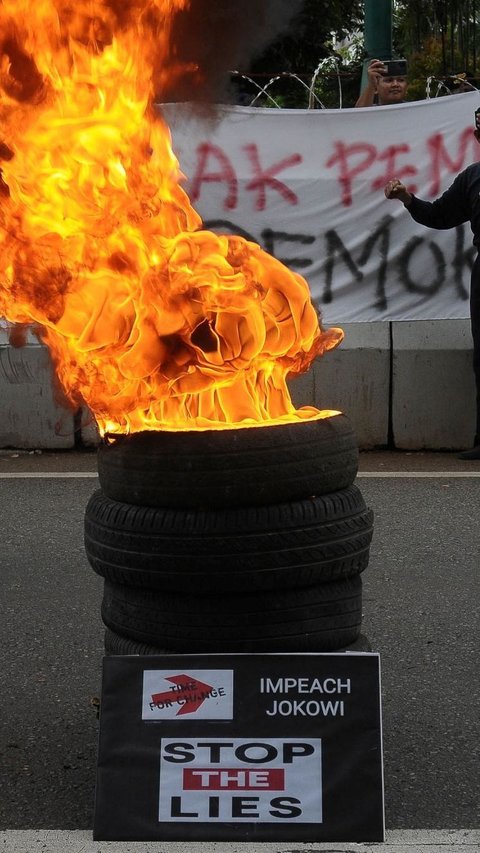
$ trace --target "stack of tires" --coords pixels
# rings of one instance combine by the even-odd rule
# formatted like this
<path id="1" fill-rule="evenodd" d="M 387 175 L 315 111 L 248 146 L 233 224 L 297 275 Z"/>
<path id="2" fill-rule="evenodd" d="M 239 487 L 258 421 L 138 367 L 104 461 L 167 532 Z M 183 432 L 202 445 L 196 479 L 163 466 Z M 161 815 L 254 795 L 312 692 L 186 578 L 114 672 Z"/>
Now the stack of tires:
<path id="1" fill-rule="evenodd" d="M 367 567 L 374 517 L 355 484 L 359 450 L 349 420 L 341 414 L 327 418 L 280 425 L 218 431 L 172 432 L 147 432 L 104 439 L 98 451 L 99 490 L 92 495 L 85 512 L 85 547 L 90 566 L 105 579 L 102 612 L 106 653 L 119 654 L 331 651 L 362 647 L 362 571 Z"/>

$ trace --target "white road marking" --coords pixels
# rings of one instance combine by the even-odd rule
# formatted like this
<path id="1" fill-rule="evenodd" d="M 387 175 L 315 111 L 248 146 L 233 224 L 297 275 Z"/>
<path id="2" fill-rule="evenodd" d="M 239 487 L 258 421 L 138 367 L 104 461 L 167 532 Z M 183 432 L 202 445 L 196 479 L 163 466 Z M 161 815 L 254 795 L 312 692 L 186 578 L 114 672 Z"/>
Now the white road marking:
<path id="1" fill-rule="evenodd" d="M 264 853 L 337 853 L 406 853 L 478 853 L 480 846 L 480 830 L 387 830 L 385 843 L 362 843 L 346 842 L 342 843 L 266 842 L 207 842 L 178 841 L 174 842 L 94 842 L 90 831 L 30 830 L 0 831 L 0 852 L 5 853 L 52 853 L 117 853 L 183 853 L 259 853 L 259 848 Z"/>
<path id="2" fill-rule="evenodd" d="M 455 471 L 408 471 L 386 472 L 364 471 L 357 474 L 357 478 L 426 478 L 480 478 L 480 470 L 477 471 L 467 471 L 463 472 Z"/>
<path id="3" fill-rule="evenodd" d="M 458 471 L 393 471 L 389 472 L 381 471 L 368 471 L 358 472 L 357 478 L 378 478 L 382 479 L 397 478 L 423 479 L 432 478 L 440 479 L 449 478 L 461 479 L 466 478 L 480 478 L 480 470 L 460 472 Z M 0 472 L 0 479 L 40 479 L 44 478 L 49 479 L 71 479 L 94 478 L 98 477 L 98 472 L 83 472 Z"/>
<path id="4" fill-rule="evenodd" d="M 98 472 L 0 472 L 0 479 L 18 479 L 22 478 L 29 479 L 40 479 L 44 478 L 57 479 L 70 479 L 93 478 L 98 477 Z"/>

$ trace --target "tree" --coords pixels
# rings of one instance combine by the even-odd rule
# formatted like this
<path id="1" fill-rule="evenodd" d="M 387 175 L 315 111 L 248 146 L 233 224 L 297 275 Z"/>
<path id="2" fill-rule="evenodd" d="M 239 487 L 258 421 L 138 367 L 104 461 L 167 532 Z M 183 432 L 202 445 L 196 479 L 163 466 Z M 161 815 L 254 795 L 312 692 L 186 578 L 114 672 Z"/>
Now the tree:
<path id="1" fill-rule="evenodd" d="M 333 56 L 337 62 L 340 72 L 344 77 L 342 84 L 348 84 L 354 74 L 356 99 L 362 64 L 356 60 L 354 68 L 345 63 L 345 57 L 335 53 L 332 37 L 342 40 L 362 27 L 363 3 L 359 0 L 304 0 L 301 9 L 291 21 L 288 30 L 278 37 L 259 55 L 253 60 L 248 68 L 237 69 L 246 76 L 233 80 L 239 101 L 244 96 L 247 104 L 259 93 L 255 85 L 265 87 L 275 76 L 286 75 L 268 89 L 280 105 L 292 107 L 306 107 L 309 102 L 309 87 L 319 62 Z M 337 71 L 332 64 L 322 77 L 328 80 L 328 85 L 323 87 L 323 96 L 329 100 L 336 99 L 336 103 L 324 105 L 338 106 L 337 83 Z M 255 103 L 269 105 L 268 97 L 264 96 Z"/>
<path id="2" fill-rule="evenodd" d="M 315 97 L 326 107 L 352 106 L 358 96 L 364 55 L 363 36 L 364 3 L 356 0 L 304 0 L 301 10 L 295 15 L 287 31 L 280 35 L 250 63 L 249 67 L 239 69 L 245 76 L 237 76 L 233 81 L 237 99 L 250 104 L 254 98 L 256 105 L 299 107 L 321 105 L 308 94 L 315 72 L 322 64 L 314 89 Z M 428 78 L 434 78 L 432 94 L 446 94 L 456 85 L 451 76 L 462 72 L 472 76 L 474 84 L 480 88 L 480 71 L 476 45 L 477 36 L 480 32 L 480 0 L 393 0 L 393 54 L 406 57 L 409 62 L 409 99 L 425 98 Z M 341 82 L 343 103 L 339 103 L 338 76 Z M 338 45 L 345 38 L 348 50 L 339 49 Z M 267 86 L 267 95 L 258 94 Z"/>
<path id="3" fill-rule="evenodd" d="M 406 57 L 414 56 L 420 59 L 419 55 L 428 51 L 435 53 L 436 57 L 435 72 L 438 77 L 446 77 L 459 72 L 469 72 L 475 77 L 478 72 L 478 62 L 476 42 L 480 20 L 480 0 L 435 0 L 431 3 L 424 0 L 403 0 L 394 4 L 394 32 L 397 45 Z"/>

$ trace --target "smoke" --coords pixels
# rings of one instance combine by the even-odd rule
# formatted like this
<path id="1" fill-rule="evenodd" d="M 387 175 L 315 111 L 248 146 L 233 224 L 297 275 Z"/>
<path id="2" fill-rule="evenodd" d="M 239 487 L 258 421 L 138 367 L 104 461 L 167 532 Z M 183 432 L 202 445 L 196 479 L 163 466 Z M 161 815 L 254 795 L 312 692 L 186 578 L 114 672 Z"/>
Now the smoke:
<path id="1" fill-rule="evenodd" d="M 231 70 L 247 70 L 254 59 L 288 27 L 289 23 L 304 5 L 304 0 L 50 0 L 36 14 L 42 30 L 54 39 L 78 41 L 96 54 L 111 44 L 117 32 L 137 29 L 139 39 L 146 37 L 156 100 L 214 103 L 228 99 Z M 28 0 L 19 0 L 18 11 L 12 15 L 12 4 L 8 8 L 0 2 L 0 55 L 9 58 L 5 69 L 0 65 L 0 86 L 11 97 L 20 102 L 38 102 L 44 95 L 43 83 L 27 44 L 32 23 Z"/>
<path id="2" fill-rule="evenodd" d="M 213 103 L 228 99 L 229 72 L 238 69 L 247 70 L 251 62 L 277 37 L 286 30 L 290 21 L 303 5 L 304 0 L 190 0 L 188 7 L 178 12 L 174 17 L 170 40 L 170 55 L 186 69 L 179 78 L 164 82 L 157 94 L 162 101 L 197 101 Z"/>

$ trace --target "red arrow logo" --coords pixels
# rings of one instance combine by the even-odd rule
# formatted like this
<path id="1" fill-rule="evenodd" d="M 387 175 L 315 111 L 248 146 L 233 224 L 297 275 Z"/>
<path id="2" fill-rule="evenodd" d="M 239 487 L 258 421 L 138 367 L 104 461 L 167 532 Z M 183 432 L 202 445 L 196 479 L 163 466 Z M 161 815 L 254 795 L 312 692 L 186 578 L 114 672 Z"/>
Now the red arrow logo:
<path id="1" fill-rule="evenodd" d="M 156 705 L 161 705 L 166 706 L 175 704 L 180 706 L 176 716 L 193 713 L 197 710 L 210 695 L 213 687 L 185 674 L 181 674 L 173 676 L 166 677 L 166 681 L 172 682 L 174 687 L 166 692 L 160 693 L 152 694 L 152 702 Z"/>

